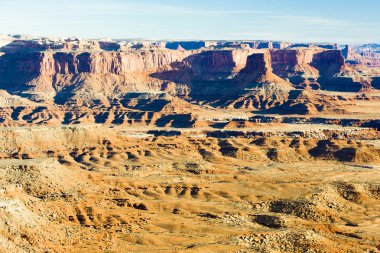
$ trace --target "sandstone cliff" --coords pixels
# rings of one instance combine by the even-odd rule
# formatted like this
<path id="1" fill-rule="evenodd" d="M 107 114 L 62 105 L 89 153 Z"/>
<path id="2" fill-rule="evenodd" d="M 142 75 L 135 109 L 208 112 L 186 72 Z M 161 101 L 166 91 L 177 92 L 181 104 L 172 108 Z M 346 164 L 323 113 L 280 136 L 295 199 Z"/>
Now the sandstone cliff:
<path id="1" fill-rule="evenodd" d="M 125 122 L 134 117 L 129 110 L 155 113 L 181 111 L 178 107 L 192 108 L 188 102 L 203 103 L 218 107 L 241 109 L 267 109 L 296 104 L 303 111 L 317 112 L 310 105 L 324 100 L 328 101 L 327 97 L 318 97 L 318 101 L 310 97 L 300 96 L 292 102 L 290 91 L 294 89 L 317 89 L 337 91 L 370 91 L 378 88 L 379 71 L 375 68 L 347 65 L 341 51 L 336 49 L 328 49 L 329 45 L 321 47 L 306 45 L 302 47 L 293 46 L 283 49 L 287 45 L 263 42 L 220 42 L 174 43 L 141 41 L 135 42 L 89 41 L 71 40 L 55 42 L 27 41 L 16 40 L 1 48 L 0 63 L 0 89 L 6 90 L 3 101 L 29 101 L 23 110 L 16 105 L 13 109 L 4 111 L 4 122 L 12 126 L 12 119 L 23 119 L 25 123 L 35 121 L 43 123 L 52 122 L 101 122 L 103 117 L 112 122 Z M 129 97 L 137 93 L 151 94 L 145 99 Z M 171 98 L 167 99 L 156 95 L 162 91 Z M 177 44 L 182 50 L 165 49 Z M 54 113 L 54 111 L 66 110 L 70 106 L 71 115 L 63 111 Z M 189 50 L 192 46 L 200 50 Z M 147 121 L 151 120 L 154 116 L 148 116 Z M 101 106 L 108 108 L 100 111 Z"/>
<path id="2" fill-rule="evenodd" d="M 271 51 L 272 64 L 274 73 L 282 77 L 287 79 L 297 87 L 301 88 L 310 87 L 314 89 L 318 89 L 320 85 L 317 81 L 319 75 L 319 71 L 314 67 L 310 65 L 313 60 L 314 54 L 323 50 L 319 49 L 312 49 L 307 48 L 303 49 L 298 49 L 276 50 Z"/>

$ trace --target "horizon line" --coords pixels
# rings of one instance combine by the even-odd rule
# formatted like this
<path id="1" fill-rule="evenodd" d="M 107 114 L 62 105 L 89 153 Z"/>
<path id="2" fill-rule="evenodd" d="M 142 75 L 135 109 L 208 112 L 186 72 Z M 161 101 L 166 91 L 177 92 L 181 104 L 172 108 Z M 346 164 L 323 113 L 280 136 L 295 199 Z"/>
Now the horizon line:
<path id="1" fill-rule="evenodd" d="M 218 41 L 235 42 L 273 42 L 277 43 L 310 44 L 326 44 L 349 45 L 355 45 L 376 44 L 380 44 L 380 42 L 369 41 L 357 43 L 337 42 L 317 40 L 312 40 L 306 41 L 296 40 L 290 41 L 292 40 L 255 39 L 219 39 L 215 39 L 205 38 L 207 39 L 195 38 L 190 39 L 188 38 L 144 38 L 132 37 L 128 38 L 112 37 L 84 37 L 73 35 L 68 36 L 46 35 L 39 35 L 16 33 L 12 34 L 6 33 L 0 33 L 0 36 L 4 36 L 15 39 L 41 39 L 45 38 L 47 39 L 51 38 L 60 39 L 68 39 L 73 38 L 81 40 L 102 40 L 125 41 L 148 41 L 179 42 L 198 42 L 202 41 L 211 42 Z M 15 38 L 14 36 L 27 37 L 25 38 Z M 32 38 L 26 38 L 30 36 Z"/>

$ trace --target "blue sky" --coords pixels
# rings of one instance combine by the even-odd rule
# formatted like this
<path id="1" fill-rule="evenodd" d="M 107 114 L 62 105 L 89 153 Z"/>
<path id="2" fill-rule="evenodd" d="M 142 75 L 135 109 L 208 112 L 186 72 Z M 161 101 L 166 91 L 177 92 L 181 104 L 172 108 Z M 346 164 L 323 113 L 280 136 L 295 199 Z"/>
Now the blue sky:
<path id="1" fill-rule="evenodd" d="M 255 39 L 293 41 L 353 43 L 380 42 L 380 0 L 375 0 L 0 0 L 0 34 L 28 34 L 42 36 L 46 35 L 63 37 L 74 36 L 85 38 L 124 38 L 169 39 Z"/>

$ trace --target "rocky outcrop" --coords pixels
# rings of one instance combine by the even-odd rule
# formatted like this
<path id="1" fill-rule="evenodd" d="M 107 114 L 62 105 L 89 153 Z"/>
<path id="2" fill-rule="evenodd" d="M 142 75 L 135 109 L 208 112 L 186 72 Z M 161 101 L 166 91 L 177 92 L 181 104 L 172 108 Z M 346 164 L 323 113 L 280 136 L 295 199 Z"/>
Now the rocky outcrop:
<path id="1" fill-rule="evenodd" d="M 186 59 L 188 62 L 188 81 L 191 91 L 189 96 L 196 99 L 206 99 L 210 101 L 218 101 L 218 106 L 240 108 L 241 100 L 245 100 L 248 103 L 242 102 L 246 108 L 261 108 L 279 102 L 277 98 L 281 97 L 281 101 L 287 98 L 282 91 L 286 94 L 291 87 L 287 82 L 274 74 L 272 70 L 270 54 L 265 51 L 245 50 L 238 49 L 234 50 L 221 50 L 209 51 L 194 55 Z M 277 92 L 281 90 L 281 95 Z M 275 87 L 279 85 L 279 89 Z"/>
<path id="2" fill-rule="evenodd" d="M 210 51 L 207 51 L 197 54 L 192 55 L 185 60 L 190 68 L 192 73 L 193 77 L 200 80 L 222 80 L 231 79 L 242 69 L 246 66 L 248 56 L 253 52 L 250 50 L 214 50 Z"/>
<path id="3" fill-rule="evenodd" d="M 58 40 L 54 42 L 43 39 L 30 40 L 14 40 L 0 49 L 4 52 L 0 56 L 0 88 L 7 91 L 12 99 L 22 101 L 21 96 L 37 103 L 42 102 L 49 105 L 72 106 L 91 108 L 102 105 L 110 109 L 115 102 L 125 109 L 148 112 L 175 111 L 175 107 L 190 108 L 183 99 L 193 102 L 199 102 L 218 107 L 257 110 L 291 106 L 293 111 L 303 114 L 317 113 L 325 110 L 320 101 L 328 102 L 325 97 L 312 98 L 308 96 L 300 96 L 293 100 L 289 92 L 295 89 L 318 89 L 344 91 L 369 91 L 379 87 L 378 80 L 379 72 L 365 67 L 346 65 L 341 50 L 327 49 L 313 45 L 283 49 L 287 44 L 261 41 L 221 41 L 178 42 L 126 41 L 83 41 L 76 39 Z M 59 121 L 66 117 L 66 122 L 97 122 L 90 110 L 83 114 L 69 116 L 64 112 L 58 115 L 53 114 L 53 110 L 32 108 L 29 116 L 23 115 L 28 122 L 30 117 L 39 118 L 39 123 L 51 118 Z M 155 95 L 145 99 L 136 99 L 129 96 L 136 93 L 156 94 L 163 92 L 172 98 L 168 100 Z M 176 46 L 176 49 L 165 49 Z"/>
<path id="4" fill-rule="evenodd" d="M 317 47 L 310 48 L 296 48 L 280 50 L 272 50 L 271 53 L 273 72 L 281 77 L 289 80 L 296 88 L 306 88 L 319 89 L 322 83 L 330 79 L 335 75 L 340 73 L 344 69 L 345 62 L 340 50 L 327 50 Z"/>
<path id="5" fill-rule="evenodd" d="M 13 93 L 38 94 L 39 99 L 45 100 L 56 96 L 58 92 L 71 93 L 67 95 L 59 95 L 59 97 L 71 96 L 72 93 L 91 99 L 104 99 L 117 90 L 121 95 L 129 90 L 145 90 L 152 86 L 157 87 L 156 83 L 160 81 L 153 81 L 148 75 L 152 73 L 171 69 L 173 63 L 182 61 L 189 54 L 185 52 L 166 50 L 149 51 L 141 50 L 130 52 L 41 52 L 28 52 L 8 53 L 0 57 L 0 87 Z M 89 96 L 92 93 L 98 93 L 93 95 Z"/>
<path id="6" fill-rule="evenodd" d="M 349 113 L 344 109 L 342 107 L 342 101 L 347 100 L 347 99 L 341 96 L 332 96 L 326 95 L 318 91 L 310 90 L 293 90 L 289 92 L 288 99 L 282 104 L 273 108 L 267 111 L 271 113 L 282 114 L 293 114 L 308 115 L 312 115 L 320 113 L 342 114 Z"/>
<path id="7" fill-rule="evenodd" d="M 241 75 L 237 78 L 240 80 L 244 80 L 245 83 L 263 83 L 267 82 L 280 83 L 285 83 L 285 81 L 273 73 L 271 55 L 267 53 L 255 53 L 249 56 L 247 59 L 246 67 L 238 74 Z"/>
<path id="8" fill-rule="evenodd" d="M 270 55 L 265 53 L 257 53 L 250 55 L 247 59 L 246 64 L 246 68 L 245 66 L 244 71 L 246 73 L 251 73 L 253 79 L 258 80 L 263 78 L 263 76 L 267 75 L 272 72 L 272 67 Z"/>
<path id="9" fill-rule="evenodd" d="M 347 72 L 345 80 L 341 78 L 341 74 L 346 68 L 345 60 L 341 51 L 339 50 L 327 50 L 316 47 L 312 48 L 298 48 L 282 50 L 272 50 L 271 52 L 272 64 L 274 73 L 289 80 L 295 87 L 300 88 L 323 89 L 343 91 L 358 91 L 368 84 L 367 83 L 354 79 L 349 80 L 353 75 Z M 357 82 L 360 87 L 358 88 L 353 84 L 349 84 Z M 349 81 L 347 85 L 347 80 Z"/>
<path id="10" fill-rule="evenodd" d="M 271 55 L 267 52 L 265 53 L 254 53 L 247 58 L 247 63 L 245 68 L 241 70 L 235 80 L 240 91 L 238 98 L 226 102 L 224 106 L 229 108 L 242 109 L 267 109 L 285 102 L 288 98 L 289 91 L 292 89 L 292 85 L 276 75 L 272 72 Z"/>
<path id="11" fill-rule="evenodd" d="M 301 88 L 310 87 L 314 89 L 318 89 L 320 85 L 317 81 L 319 75 L 319 71 L 314 67 L 310 65 L 313 60 L 313 55 L 322 51 L 321 49 L 312 49 L 304 48 L 302 49 L 296 49 L 274 50 L 271 51 L 272 65 L 274 73 L 278 75 L 283 78 L 287 79 L 297 87 Z"/>
<path id="12" fill-rule="evenodd" d="M 360 55 L 354 51 L 354 50 L 350 45 L 346 45 L 342 50 L 342 54 L 348 63 L 349 62 L 351 64 L 358 64 L 358 58 L 360 58 Z"/>
<path id="13" fill-rule="evenodd" d="M 313 57 L 311 64 L 314 67 L 319 70 L 321 76 L 323 77 L 327 77 L 332 76 L 339 73 L 343 70 L 345 63 L 345 61 L 341 51 L 339 50 L 326 50 L 328 51 L 323 51 L 319 53 L 314 54 Z"/>
<path id="14" fill-rule="evenodd" d="M 49 75 L 60 74 L 77 74 L 85 72 L 96 74 L 111 74 L 122 75 L 134 73 L 149 73 L 171 69 L 170 64 L 180 61 L 188 55 L 186 53 L 178 51 L 137 51 L 132 53 L 118 52 L 86 53 L 88 52 L 78 54 L 76 53 L 60 53 L 50 54 L 46 53 L 42 54 L 42 62 L 40 68 L 40 73 Z"/>
<path id="15" fill-rule="evenodd" d="M 47 52 L 19 53 L 5 54 L 0 59 L 0 72 L 3 80 L 13 76 L 17 78 L 23 76 L 54 75 L 58 74 L 65 75 L 72 75 L 84 73 L 99 74 L 110 74 L 123 75 L 135 73 L 149 73 L 171 69 L 171 63 L 182 61 L 188 54 L 184 52 L 162 50 L 160 51 L 147 51 L 123 52 L 101 52 L 97 53 L 93 52 L 74 53 L 58 52 L 53 53 Z"/>
<path id="16" fill-rule="evenodd" d="M 271 55 L 272 63 L 274 68 L 276 67 L 278 68 L 286 66 L 289 68 L 293 68 L 298 65 L 302 65 L 309 64 L 311 63 L 313 59 L 313 55 L 315 54 L 316 50 L 304 49 L 286 49 L 282 50 L 273 50 L 271 51 Z M 322 50 L 317 50 L 320 51 Z"/>
<path id="17" fill-rule="evenodd" d="M 371 84 L 371 79 L 370 75 L 364 74 L 366 71 L 363 72 L 345 64 L 345 60 L 341 51 L 339 50 L 328 50 L 314 55 L 311 65 L 319 70 L 320 76 L 317 81 L 321 84 L 321 89 L 336 91 L 350 92 L 354 92 L 370 90 L 372 89 Z"/>
<path id="18" fill-rule="evenodd" d="M 342 51 L 343 54 L 346 60 L 349 64 L 356 65 L 358 64 L 373 68 L 379 68 L 380 66 L 380 45 L 378 44 L 365 44 L 363 45 L 346 45 Z"/>

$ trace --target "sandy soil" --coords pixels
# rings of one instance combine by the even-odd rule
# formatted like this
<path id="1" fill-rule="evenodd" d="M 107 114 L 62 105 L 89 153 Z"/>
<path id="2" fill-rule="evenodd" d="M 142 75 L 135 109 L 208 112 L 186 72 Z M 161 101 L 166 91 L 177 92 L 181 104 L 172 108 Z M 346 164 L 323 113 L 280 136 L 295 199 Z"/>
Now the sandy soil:
<path id="1" fill-rule="evenodd" d="M 376 146 L 338 141 L 334 144 L 335 149 L 355 148 L 360 159 L 349 162 L 338 161 L 339 157 L 329 149 L 321 154 L 315 151 L 318 141 L 310 139 L 301 139 L 300 144 L 294 145 L 294 139 L 289 138 L 269 137 L 265 139 L 246 139 L 242 138 L 226 139 L 179 137 L 148 137 L 132 138 L 120 135 L 120 129 L 104 129 L 97 127 L 80 127 L 80 129 L 52 128 L 29 130 L 25 133 L 19 130 L 23 140 L 17 139 L 17 133 L 10 136 L 3 132 L 0 141 L 7 136 L 7 141 L 16 141 L 20 147 L 40 143 L 38 148 L 23 148 L 21 153 L 13 153 L 14 158 L 5 156 L 15 151 L 2 149 L 0 164 L 0 250 L 6 252 L 237 252 L 375 252 L 380 245 L 379 227 L 380 183 L 380 159 L 372 155 L 377 152 Z M 41 137 L 58 136 L 59 143 L 43 143 Z"/>

